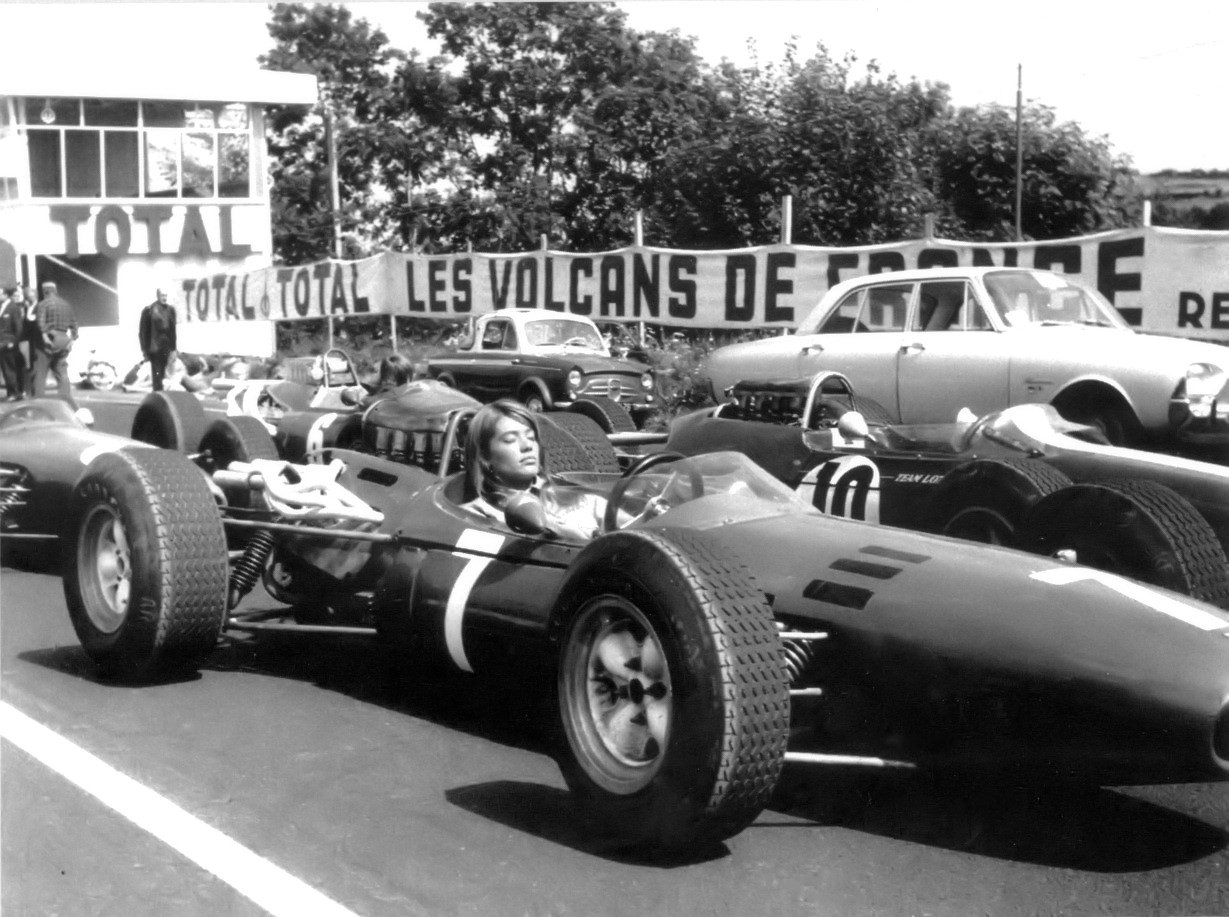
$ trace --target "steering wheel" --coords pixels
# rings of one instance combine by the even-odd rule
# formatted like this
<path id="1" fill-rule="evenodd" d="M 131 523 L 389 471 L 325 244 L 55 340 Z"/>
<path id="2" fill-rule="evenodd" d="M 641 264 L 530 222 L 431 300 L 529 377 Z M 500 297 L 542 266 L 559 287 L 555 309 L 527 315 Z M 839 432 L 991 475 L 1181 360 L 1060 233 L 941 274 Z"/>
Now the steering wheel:
<path id="1" fill-rule="evenodd" d="M 632 464 L 615 484 L 609 496 L 603 521 L 603 531 L 610 532 L 618 530 L 618 511 L 625 495 L 633 479 L 653 467 L 673 461 L 686 460 L 686 456 L 676 452 L 659 452 L 645 455 Z M 703 478 L 690 461 L 684 465 L 691 488 L 693 500 L 704 494 Z"/>

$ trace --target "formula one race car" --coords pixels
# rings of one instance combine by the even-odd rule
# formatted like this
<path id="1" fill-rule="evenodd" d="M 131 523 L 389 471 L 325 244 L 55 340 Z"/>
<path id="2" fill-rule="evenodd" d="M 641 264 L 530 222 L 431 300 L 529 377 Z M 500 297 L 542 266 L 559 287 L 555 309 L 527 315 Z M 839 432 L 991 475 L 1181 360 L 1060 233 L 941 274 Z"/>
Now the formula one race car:
<path id="1" fill-rule="evenodd" d="M 64 587 L 73 623 L 87 654 L 107 673 L 136 680 L 203 663 L 223 629 L 361 634 L 377 639 L 415 671 L 432 664 L 526 679 L 553 670 L 563 734 L 558 758 L 568 784 L 613 840 L 642 849 L 680 851 L 731 836 L 758 816 L 787 760 L 822 767 L 989 769 L 1103 783 L 1229 779 L 1229 615 L 1203 603 L 1098 571 L 1019 552 L 824 516 L 739 453 L 647 456 L 624 474 L 573 471 L 558 486 L 606 498 L 604 531 L 586 544 L 552 533 L 532 500 L 511 504 L 502 524 L 464 508 L 465 474 L 443 476 L 373 455 L 336 449 L 329 465 L 299 465 L 275 458 L 268 434 L 252 418 L 223 418 L 212 424 L 193 465 L 183 455 L 94 434 L 50 401 L 0 409 L 0 449 L 6 529 L 28 524 L 63 541 Z M 264 576 L 270 593 L 292 610 L 240 611 L 239 599 Z M 652 498 L 662 514 L 620 529 L 620 508 L 636 510 Z M 30 510 L 67 491 L 60 525 Z"/>
<path id="2" fill-rule="evenodd" d="M 335 347 L 321 356 L 304 358 L 293 358 L 285 364 L 285 379 L 215 379 L 212 385 L 213 393 L 225 399 L 227 416 L 251 416 L 261 420 L 270 432 L 274 432 L 279 420 L 287 414 L 309 410 L 324 411 L 351 411 L 369 390 L 362 382 L 348 353 Z"/>
<path id="3" fill-rule="evenodd" d="M 829 371 L 808 379 L 783 382 L 741 382 L 730 388 L 730 402 L 677 419 L 665 439 L 665 448 L 685 454 L 734 449 L 746 454 L 821 511 L 834 515 L 1005 545 L 1046 555 L 1065 553 L 1082 563 L 1171 589 L 1229 608 L 1229 469 L 1219 465 L 1109 445 L 1096 428 L 1064 420 L 1050 404 L 1025 404 L 948 424 L 903 425 L 878 422 L 857 412 L 863 406 L 847 376 Z"/>

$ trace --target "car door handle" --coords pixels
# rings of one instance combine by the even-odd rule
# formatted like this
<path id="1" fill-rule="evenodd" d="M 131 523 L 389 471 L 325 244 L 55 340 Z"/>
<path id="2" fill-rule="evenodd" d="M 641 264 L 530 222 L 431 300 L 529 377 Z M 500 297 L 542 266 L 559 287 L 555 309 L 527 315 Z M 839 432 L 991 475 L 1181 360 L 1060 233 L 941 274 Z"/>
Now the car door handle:
<path id="1" fill-rule="evenodd" d="M 925 349 L 924 345 L 918 342 L 911 342 L 900 347 L 899 352 L 901 354 L 919 353 L 924 351 Z"/>
<path id="2" fill-rule="evenodd" d="M 824 350 L 822 344 L 816 343 L 805 345 L 800 350 L 800 355 L 806 355 L 810 353 L 818 353 Z"/>

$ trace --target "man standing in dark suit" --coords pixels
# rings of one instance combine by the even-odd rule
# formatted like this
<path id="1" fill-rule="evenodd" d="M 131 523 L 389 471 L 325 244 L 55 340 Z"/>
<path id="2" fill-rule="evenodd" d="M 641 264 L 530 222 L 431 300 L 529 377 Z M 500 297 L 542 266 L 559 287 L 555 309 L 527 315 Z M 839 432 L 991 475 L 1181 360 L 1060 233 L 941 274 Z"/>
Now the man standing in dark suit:
<path id="1" fill-rule="evenodd" d="M 168 304 L 166 291 L 159 289 L 156 295 L 156 300 L 142 310 L 139 326 L 139 340 L 142 353 L 150 364 L 153 391 L 162 391 L 165 374 L 170 357 L 177 349 L 176 326 L 176 313 L 174 307 Z"/>
<path id="2" fill-rule="evenodd" d="M 73 395 L 73 387 L 68 375 L 67 359 L 73 343 L 78 337 L 78 328 L 74 311 L 69 303 L 58 295 L 56 283 L 49 281 L 41 285 L 43 295 L 35 309 L 39 335 L 32 341 L 33 347 L 34 393 L 37 398 L 45 395 L 47 372 L 52 372 L 56 378 L 59 395 L 76 411 L 79 407 Z"/>
<path id="3" fill-rule="evenodd" d="M 3 377 L 6 390 L 6 400 L 11 401 L 21 400 L 24 396 L 26 362 L 20 347 L 25 335 L 25 311 L 24 292 L 20 286 L 7 288 L 0 295 L 0 373 Z"/>

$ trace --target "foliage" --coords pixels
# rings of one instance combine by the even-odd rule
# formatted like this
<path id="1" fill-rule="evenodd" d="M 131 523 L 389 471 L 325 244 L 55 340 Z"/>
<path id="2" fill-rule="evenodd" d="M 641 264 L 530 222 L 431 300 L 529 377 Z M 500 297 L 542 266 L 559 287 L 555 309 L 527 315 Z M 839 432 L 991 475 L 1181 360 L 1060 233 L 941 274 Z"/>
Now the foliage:
<path id="1" fill-rule="evenodd" d="M 336 118 L 343 229 L 352 255 L 394 246 L 429 251 L 526 251 L 547 237 L 551 247 L 598 251 L 629 245 L 636 214 L 644 214 L 648 244 L 687 248 L 733 248 L 775 241 L 781 234 L 781 199 L 793 196 L 793 242 L 850 246 L 918 236 L 932 213 L 940 235 L 1001 241 L 1014 237 L 1015 113 L 996 105 L 954 109 L 946 86 L 904 80 L 851 56 L 837 61 L 819 44 L 807 58 L 790 46 L 782 62 L 744 67 L 703 62 L 689 37 L 630 29 L 622 11 L 607 2 L 511 3 L 433 3 L 420 16 L 443 51 L 427 62 L 389 47 L 385 35 L 336 5 L 277 4 L 269 28 L 276 47 L 263 59 L 269 67 L 315 72 L 321 83 L 322 107 L 272 109 L 269 120 L 273 164 L 275 241 L 279 258 L 292 263 L 317 259 L 331 252 L 333 228 L 322 112 L 326 107 Z M 1024 233 L 1031 238 L 1053 238 L 1120 226 L 1138 217 L 1138 197 L 1127 161 L 1044 106 L 1030 105 L 1024 117 Z"/>
<path id="2" fill-rule="evenodd" d="M 1112 155 L 1105 140 L 1087 137 L 1076 123 L 1057 123 L 1052 108 L 1033 104 L 1024 109 L 1021 124 L 1023 177 L 1022 182 L 1022 228 L 1025 238 L 1061 238 L 1130 225 L 1138 220 L 1139 206 L 1127 160 Z M 1014 236 L 1016 180 L 1016 113 L 996 104 L 974 108 L 961 108 L 950 117 L 934 125 L 931 145 L 935 166 L 933 189 L 943 206 L 939 228 L 969 239 L 1000 240 Z"/>

